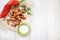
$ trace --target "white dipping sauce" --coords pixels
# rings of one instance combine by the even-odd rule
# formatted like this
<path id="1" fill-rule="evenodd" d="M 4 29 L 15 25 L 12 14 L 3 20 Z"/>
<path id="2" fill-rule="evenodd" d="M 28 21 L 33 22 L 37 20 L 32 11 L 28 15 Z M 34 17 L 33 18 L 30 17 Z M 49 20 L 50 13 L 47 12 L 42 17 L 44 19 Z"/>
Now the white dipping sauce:
<path id="1" fill-rule="evenodd" d="M 23 33 L 27 33 L 29 29 L 26 25 L 22 25 L 19 29 L 20 32 Z"/>

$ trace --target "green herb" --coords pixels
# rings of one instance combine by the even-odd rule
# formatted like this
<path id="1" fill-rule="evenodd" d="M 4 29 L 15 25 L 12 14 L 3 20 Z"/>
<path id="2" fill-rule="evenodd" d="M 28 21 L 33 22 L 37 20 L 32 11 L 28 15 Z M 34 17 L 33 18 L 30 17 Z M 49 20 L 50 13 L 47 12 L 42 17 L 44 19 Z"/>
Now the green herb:
<path id="1" fill-rule="evenodd" d="M 25 5 L 21 7 L 25 8 L 24 9 L 28 11 L 32 9 L 26 7 L 26 5 Z"/>
<path id="2" fill-rule="evenodd" d="M 29 8 L 25 8 L 25 12 L 27 15 L 31 15 L 32 14 L 28 11 L 32 10 Z"/>
<path id="3" fill-rule="evenodd" d="M 31 15 L 31 13 L 29 12 L 26 13 L 29 15 Z"/>
<path id="4" fill-rule="evenodd" d="M 27 8 L 27 11 L 32 10 L 29 8 Z"/>
<path id="5" fill-rule="evenodd" d="M 30 8 L 25 5 L 23 6 L 21 6 L 25 9 L 25 13 L 28 15 L 32 15 L 31 14 L 29 11 L 32 9 Z"/>
<path id="6" fill-rule="evenodd" d="M 26 6 L 27 5 L 25 5 L 21 7 L 23 7 L 25 10 Z"/>
<path id="7" fill-rule="evenodd" d="M 25 1 L 26 0 L 18 0 L 18 2 L 19 4 Z"/>

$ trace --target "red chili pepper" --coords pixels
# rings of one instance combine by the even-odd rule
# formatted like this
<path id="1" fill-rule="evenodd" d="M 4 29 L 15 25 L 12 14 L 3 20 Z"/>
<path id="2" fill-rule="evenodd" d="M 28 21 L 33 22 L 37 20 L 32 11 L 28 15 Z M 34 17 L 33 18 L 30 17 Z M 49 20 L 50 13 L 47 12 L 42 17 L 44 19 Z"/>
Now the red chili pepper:
<path id="1" fill-rule="evenodd" d="M 16 6 L 26 0 L 10 0 L 11 4 L 11 6 Z"/>
<path id="2" fill-rule="evenodd" d="M 16 6 L 26 0 L 10 0 L 11 4 L 11 5 Z"/>
<path id="3" fill-rule="evenodd" d="M 11 5 L 11 3 L 9 1 L 4 7 L 0 15 L 0 18 L 2 18 L 6 16 L 10 9 Z"/>
<path id="4" fill-rule="evenodd" d="M 17 6 L 18 4 L 18 0 L 10 0 L 11 4 L 11 6 Z"/>

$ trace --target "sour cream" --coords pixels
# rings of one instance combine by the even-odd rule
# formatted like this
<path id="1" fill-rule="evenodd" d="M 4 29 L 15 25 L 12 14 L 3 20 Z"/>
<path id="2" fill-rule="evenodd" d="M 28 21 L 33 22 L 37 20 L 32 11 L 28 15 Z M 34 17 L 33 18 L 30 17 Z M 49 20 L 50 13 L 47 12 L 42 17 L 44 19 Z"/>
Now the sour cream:
<path id="1" fill-rule="evenodd" d="M 29 29 L 26 25 L 22 25 L 19 29 L 20 32 L 23 33 L 27 33 Z"/>
<path id="2" fill-rule="evenodd" d="M 18 34 L 22 35 L 23 36 L 29 35 L 28 34 L 30 31 L 30 26 L 28 24 L 22 23 L 24 24 L 19 25 L 18 30 Z"/>

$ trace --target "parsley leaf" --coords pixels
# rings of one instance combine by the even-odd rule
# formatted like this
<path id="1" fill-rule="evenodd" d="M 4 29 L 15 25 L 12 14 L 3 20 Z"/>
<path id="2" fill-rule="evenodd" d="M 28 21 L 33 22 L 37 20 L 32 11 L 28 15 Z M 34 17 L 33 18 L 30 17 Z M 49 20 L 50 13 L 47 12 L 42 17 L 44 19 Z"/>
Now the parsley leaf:
<path id="1" fill-rule="evenodd" d="M 31 15 L 31 13 L 29 12 L 26 13 L 29 15 Z"/>

